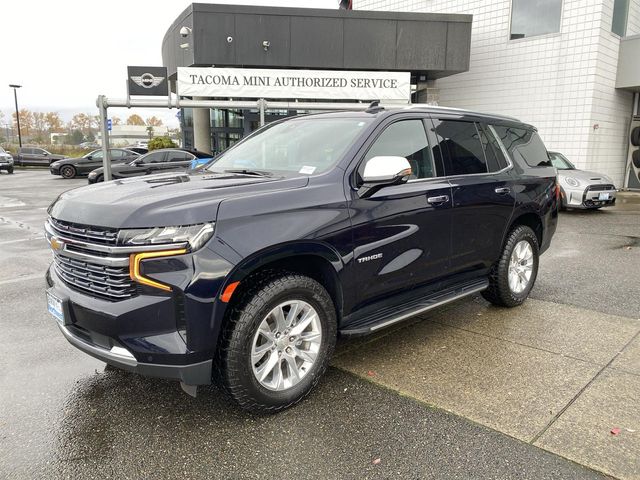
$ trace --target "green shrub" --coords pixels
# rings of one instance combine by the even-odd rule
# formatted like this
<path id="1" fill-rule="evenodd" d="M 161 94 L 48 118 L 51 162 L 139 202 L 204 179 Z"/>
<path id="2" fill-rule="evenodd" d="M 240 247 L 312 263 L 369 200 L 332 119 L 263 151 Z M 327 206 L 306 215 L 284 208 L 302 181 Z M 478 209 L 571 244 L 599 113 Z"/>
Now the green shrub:
<path id="1" fill-rule="evenodd" d="M 166 148 L 176 148 L 177 144 L 171 140 L 168 136 L 163 136 L 161 137 L 156 137 L 151 139 L 148 143 L 148 147 L 149 151 Z"/>

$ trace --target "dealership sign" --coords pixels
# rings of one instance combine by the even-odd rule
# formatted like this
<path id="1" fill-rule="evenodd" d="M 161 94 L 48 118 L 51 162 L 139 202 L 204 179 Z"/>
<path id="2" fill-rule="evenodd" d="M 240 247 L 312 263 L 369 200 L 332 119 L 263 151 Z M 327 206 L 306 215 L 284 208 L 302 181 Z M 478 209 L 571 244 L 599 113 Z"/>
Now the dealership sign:
<path id="1" fill-rule="evenodd" d="M 410 102 L 410 72 L 337 71 L 315 70 L 254 69 L 198 67 L 178 67 L 177 85 L 180 96 L 282 99 L 382 100 Z"/>
<path id="2" fill-rule="evenodd" d="M 168 96 L 167 67 L 128 66 L 128 81 L 127 83 L 129 95 L 164 96 Z"/>

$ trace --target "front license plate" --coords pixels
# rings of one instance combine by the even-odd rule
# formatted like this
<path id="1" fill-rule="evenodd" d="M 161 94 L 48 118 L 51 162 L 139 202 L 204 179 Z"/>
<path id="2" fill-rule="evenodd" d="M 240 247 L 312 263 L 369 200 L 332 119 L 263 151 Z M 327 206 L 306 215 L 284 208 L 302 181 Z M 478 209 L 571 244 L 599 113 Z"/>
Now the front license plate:
<path id="1" fill-rule="evenodd" d="M 55 317 L 57 321 L 60 325 L 64 325 L 65 321 L 64 316 L 62 301 L 53 295 L 47 292 L 47 297 L 48 311 Z"/>
<path id="2" fill-rule="evenodd" d="M 609 200 L 610 196 L 610 193 L 600 193 L 598 199 L 598 200 L 602 201 L 605 200 Z"/>

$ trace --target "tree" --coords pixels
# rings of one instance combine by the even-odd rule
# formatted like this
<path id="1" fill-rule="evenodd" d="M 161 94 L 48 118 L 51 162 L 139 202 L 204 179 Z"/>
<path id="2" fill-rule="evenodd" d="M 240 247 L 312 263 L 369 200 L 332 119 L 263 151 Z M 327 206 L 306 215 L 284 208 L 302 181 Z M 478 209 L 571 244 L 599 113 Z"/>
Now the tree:
<path id="1" fill-rule="evenodd" d="M 84 134 L 88 134 L 90 130 L 91 126 L 91 120 L 90 116 L 84 113 L 80 113 L 73 116 L 72 121 L 71 119 L 72 128 L 79 130 Z"/>
<path id="2" fill-rule="evenodd" d="M 152 126 L 147 126 L 146 130 L 148 135 L 149 139 L 152 139 L 154 135 L 154 130 Z"/>
<path id="3" fill-rule="evenodd" d="M 153 127 L 158 127 L 163 125 L 163 121 L 155 116 L 153 116 L 146 119 L 146 124 Z"/>
<path id="4" fill-rule="evenodd" d="M 176 148 L 177 144 L 172 141 L 168 136 L 164 136 L 160 137 L 156 137 L 148 141 L 148 147 L 149 151 L 165 148 Z"/>
<path id="5" fill-rule="evenodd" d="M 119 117 L 115 116 L 112 116 L 111 118 L 113 127 L 114 126 L 121 125 L 122 121 Z"/>
<path id="6" fill-rule="evenodd" d="M 126 123 L 128 125 L 144 126 L 145 124 L 144 120 L 140 116 L 136 114 L 132 114 L 127 118 Z"/>
<path id="7" fill-rule="evenodd" d="M 45 114 L 45 120 L 46 126 L 49 132 L 50 133 L 54 132 L 58 133 L 63 131 L 63 126 L 62 121 L 59 116 L 57 112 L 49 112 Z"/>
<path id="8" fill-rule="evenodd" d="M 26 136 L 30 135 L 33 128 L 33 113 L 26 109 L 22 109 L 19 111 L 20 129 L 22 135 Z M 14 128 L 15 127 L 17 130 L 16 114 L 17 113 L 12 114 Z"/>

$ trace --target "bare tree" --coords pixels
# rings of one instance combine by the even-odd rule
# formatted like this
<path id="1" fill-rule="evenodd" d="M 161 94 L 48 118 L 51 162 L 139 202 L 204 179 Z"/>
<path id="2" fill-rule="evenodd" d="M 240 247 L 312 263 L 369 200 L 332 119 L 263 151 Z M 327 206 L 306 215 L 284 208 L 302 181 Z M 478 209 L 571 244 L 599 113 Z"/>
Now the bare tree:
<path id="1" fill-rule="evenodd" d="M 119 117 L 115 116 L 112 116 L 111 118 L 113 127 L 114 126 L 121 125 L 122 121 Z"/>

